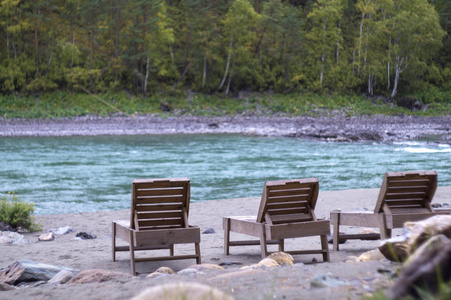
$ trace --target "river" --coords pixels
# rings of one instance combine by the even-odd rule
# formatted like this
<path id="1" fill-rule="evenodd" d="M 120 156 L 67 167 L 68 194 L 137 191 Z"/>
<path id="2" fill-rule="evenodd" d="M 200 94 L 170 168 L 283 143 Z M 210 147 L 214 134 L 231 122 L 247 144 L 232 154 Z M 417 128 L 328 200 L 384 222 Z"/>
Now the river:
<path id="1" fill-rule="evenodd" d="M 451 145 L 415 141 L 387 143 L 361 142 L 351 143 L 332 143 L 292 138 L 233 135 L 146 135 L 124 136 L 34 137 L 0 138 L 0 195 L 4 196 L 13 191 L 21 200 L 35 203 L 36 214 L 52 214 L 124 209 L 130 207 L 131 183 L 133 179 L 144 178 L 189 177 L 191 181 L 191 202 L 219 199 L 261 196 L 264 181 L 270 180 L 319 177 L 321 191 L 380 187 L 385 171 L 437 170 L 440 186 L 451 186 Z"/>

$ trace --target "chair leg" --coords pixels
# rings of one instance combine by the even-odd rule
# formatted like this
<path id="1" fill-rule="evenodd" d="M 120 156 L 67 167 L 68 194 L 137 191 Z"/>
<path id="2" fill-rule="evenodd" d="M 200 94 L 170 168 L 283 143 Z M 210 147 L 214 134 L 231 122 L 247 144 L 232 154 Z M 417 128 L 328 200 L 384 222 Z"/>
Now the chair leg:
<path id="1" fill-rule="evenodd" d="M 339 251 L 339 235 L 340 217 L 340 213 L 334 212 L 331 214 L 330 222 L 331 220 L 333 227 L 333 250 L 335 251 Z"/>
<path id="2" fill-rule="evenodd" d="M 320 236 L 321 242 L 321 246 L 323 251 L 327 251 L 325 253 L 323 252 L 322 254 L 324 263 L 325 262 L 330 262 L 330 258 L 328 244 L 327 237 L 326 235 L 322 235 Z"/>
<path id="3" fill-rule="evenodd" d="M 262 259 L 266 258 L 268 256 L 267 245 L 266 235 L 265 226 L 263 223 L 260 229 L 260 239 L 261 253 Z"/>
<path id="4" fill-rule="evenodd" d="M 114 263 L 116 260 L 116 250 L 115 252 L 116 244 L 116 223 L 114 222 L 112 222 L 112 259 Z"/>
<path id="5" fill-rule="evenodd" d="M 224 234 L 224 253 L 225 255 L 229 255 L 229 251 L 230 235 L 230 218 L 227 218 L 223 220 Z"/>
<path id="6" fill-rule="evenodd" d="M 136 274 L 135 260 L 134 251 L 134 242 L 133 233 L 131 230 L 129 233 L 130 244 L 129 245 L 130 254 L 131 266 L 131 272 L 134 277 Z"/>
<path id="7" fill-rule="evenodd" d="M 196 258 L 196 262 L 197 264 L 201 264 L 201 260 L 200 245 L 199 243 L 195 243 L 195 251 L 197 256 Z"/>
<path id="8" fill-rule="evenodd" d="M 280 252 L 284 252 L 284 239 L 283 239 L 279 241 L 278 247 L 278 251 Z"/>

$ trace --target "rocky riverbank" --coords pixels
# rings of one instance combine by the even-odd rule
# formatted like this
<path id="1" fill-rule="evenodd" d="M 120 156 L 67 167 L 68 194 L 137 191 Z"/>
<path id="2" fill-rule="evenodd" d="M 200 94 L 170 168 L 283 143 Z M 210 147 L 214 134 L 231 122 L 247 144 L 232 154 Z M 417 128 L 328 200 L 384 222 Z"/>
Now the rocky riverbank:
<path id="1" fill-rule="evenodd" d="M 451 118 L 446 116 L 437 117 L 399 116 L 359 116 L 347 117 L 343 115 L 337 115 L 330 117 L 236 116 L 208 117 L 182 116 L 175 116 L 165 117 L 149 115 L 139 115 L 133 117 L 113 116 L 109 117 L 89 116 L 45 120 L 41 119 L 10 119 L 0 118 L 0 137 L 33 136 L 84 136 L 107 135 L 138 135 L 161 134 L 242 134 L 268 136 L 280 136 L 315 139 L 330 141 L 354 141 L 365 140 L 385 142 L 407 140 L 423 140 L 449 143 L 451 139 Z"/>

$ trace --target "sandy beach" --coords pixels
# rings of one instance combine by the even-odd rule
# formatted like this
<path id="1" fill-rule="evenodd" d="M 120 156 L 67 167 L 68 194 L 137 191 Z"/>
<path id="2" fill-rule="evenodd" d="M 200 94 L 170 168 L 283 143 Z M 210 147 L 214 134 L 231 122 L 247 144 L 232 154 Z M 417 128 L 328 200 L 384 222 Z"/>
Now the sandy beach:
<path id="1" fill-rule="evenodd" d="M 145 277 L 162 266 L 170 267 L 176 272 L 195 264 L 194 260 L 137 263 L 138 276 L 132 278 L 124 274 L 130 274 L 130 262 L 128 252 L 118 253 L 116 262 L 112 262 L 111 243 L 111 224 L 112 220 L 129 219 L 129 210 L 37 216 L 38 221 L 43 225 L 43 232 L 53 228 L 71 226 L 75 231 L 66 235 L 56 235 L 53 241 L 38 241 L 39 232 L 25 234 L 28 244 L 0 245 L 0 268 L 5 268 L 12 263 L 19 260 L 29 260 L 81 270 L 100 269 L 124 273 L 123 278 L 99 283 L 55 285 L 46 284 L 35 287 L 25 287 L 10 291 L 0 291 L 0 299 L 129 299 L 151 286 L 172 282 L 198 282 L 217 288 L 239 299 L 358 299 L 381 290 L 386 290 L 392 282 L 389 274 L 400 266 L 385 259 L 362 262 L 350 262 L 349 256 L 357 256 L 378 246 L 381 241 L 369 241 L 351 240 L 342 245 L 339 251 L 330 251 L 331 263 L 323 263 L 320 255 L 294 255 L 296 265 L 264 269 L 239 270 L 242 267 L 258 263 L 260 259 L 260 251 L 258 246 L 244 247 L 233 247 L 229 256 L 224 255 L 223 243 L 222 216 L 256 215 L 260 198 L 241 198 L 237 199 L 214 200 L 190 204 L 190 224 L 199 226 L 202 232 L 209 228 L 214 229 L 215 233 L 201 235 L 202 263 L 223 265 L 226 270 L 211 270 L 189 275 L 176 274 L 154 278 Z M 380 189 L 357 189 L 340 191 L 320 192 L 316 212 L 318 218 L 328 218 L 331 210 L 337 209 L 348 210 L 373 210 Z M 286 241 L 286 249 L 306 249 L 319 248 L 319 238 L 314 237 L 290 240 Z M 347 283 L 334 287 L 313 287 L 312 279 L 320 275 Z M 446 204 L 451 205 L 451 187 L 438 187 L 433 203 Z M 95 234 L 98 238 L 89 240 L 74 240 L 76 232 L 85 231 Z M 192 252 L 191 246 L 176 246 L 175 252 L 182 254 Z M 345 232 L 358 232 L 361 228 L 344 227 Z M 394 236 L 402 233 L 402 229 L 395 229 Z M 276 251 L 276 246 L 270 246 L 269 251 Z M 235 234 L 233 238 L 242 238 Z"/>

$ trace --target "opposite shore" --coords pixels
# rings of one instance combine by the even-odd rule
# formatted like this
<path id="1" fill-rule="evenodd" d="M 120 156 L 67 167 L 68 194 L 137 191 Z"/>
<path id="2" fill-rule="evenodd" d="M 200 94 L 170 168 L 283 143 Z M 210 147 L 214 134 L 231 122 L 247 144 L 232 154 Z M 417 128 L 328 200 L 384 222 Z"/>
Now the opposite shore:
<path id="1" fill-rule="evenodd" d="M 93 116 L 53 119 L 12 119 L 0 118 L 0 137 L 17 137 L 70 136 L 128 135 L 177 134 L 244 134 L 249 135 L 294 137 L 330 141 L 370 141 L 387 142 L 413 140 L 423 140 L 433 142 L 451 143 L 451 120 L 450 116 L 428 117 L 410 116 L 406 115 L 392 116 L 377 115 L 369 116 L 352 116 L 338 115 L 327 117 L 248 116 L 243 115 L 214 117 L 184 116 L 170 116 L 166 117 L 151 115 L 138 115 L 133 117 L 113 116 L 107 117 Z"/>

